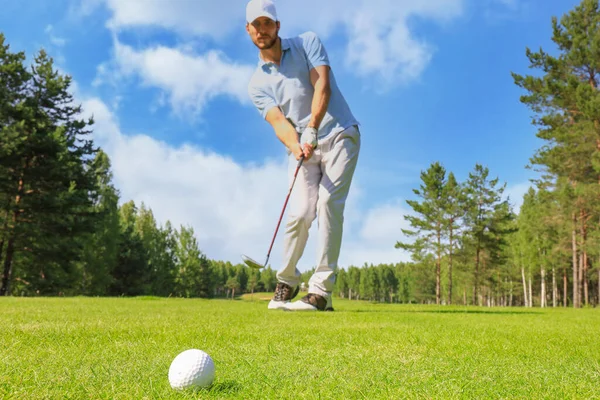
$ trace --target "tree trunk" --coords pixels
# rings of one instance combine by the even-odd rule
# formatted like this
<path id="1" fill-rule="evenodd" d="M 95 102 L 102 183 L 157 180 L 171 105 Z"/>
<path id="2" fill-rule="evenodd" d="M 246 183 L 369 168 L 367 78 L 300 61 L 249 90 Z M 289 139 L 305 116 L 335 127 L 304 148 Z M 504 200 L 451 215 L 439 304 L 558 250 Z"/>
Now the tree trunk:
<path id="1" fill-rule="evenodd" d="M 532 287 L 532 277 L 530 273 L 529 278 L 529 307 L 533 307 Z"/>
<path id="2" fill-rule="evenodd" d="M 546 304 L 546 295 L 545 274 L 545 269 L 543 263 L 541 266 L 541 285 L 540 304 L 540 308 L 544 308 Z"/>
<path id="3" fill-rule="evenodd" d="M 12 218 L 12 224 L 8 238 L 6 254 L 4 261 L 4 264 L 2 278 L 2 282 L 0 288 L 0 296 L 4 296 L 8 295 L 12 273 L 12 263 L 14 252 L 14 245 L 18 220 L 20 213 L 19 208 L 24 188 L 24 182 L 21 174 L 19 181 L 14 207 L 15 206 Z"/>
<path id="4" fill-rule="evenodd" d="M 525 307 L 529 307 L 528 295 L 527 290 L 526 279 L 525 274 L 524 267 L 521 268 L 522 275 L 522 279 L 524 295 L 524 305 Z"/>
<path id="5" fill-rule="evenodd" d="M 4 220 L 4 225 L 1 232 L 0 249 L 0 265 L 2 264 L 3 256 L 4 246 L 7 236 L 8 227 L 8 223 L 10 218 L 10 205 L 11 203 L 10 198 L 10 196 L 4 211 L 5 215 Z"/>
<path id="6" fill-rule="evenodd" d="M 563 307 L 568 307 L 568 286 L 567 271 L 566 266 L 563 271 Z"/>
<path id="7" fill-rule="evenodd" d="M 448 288 L 448 304 L 451 305 L 452 303 L 452 277 L 453 255 L 453 232 L 452 225 L 454 221 L 452 220 L 451 219 L 450 229 L 449 244 L 450 248 L 449 255 L 449 264 L 448 275 L 449 273 L 448 279 L 449 283 Z"/>
<path id="8" fill-rule="evenodd" d="M 4 264 L 3 263 L 3 253 L 5 240 L 3 237 L 2 240 L 0 242 L 0 265 Z M 4 279 L 4 272 L 2 276 Z"/>
<path id="9" fill-rule="evenodd" d="M 587 236 L 586 215 L 584 210 L 580 210 L 581 224 L 581 231 L 582 249 L 581 254 L 580 279 L 581 290 L 580 293 L 580 303 L 582 300 L 587 307 L 589 301 L 588 290 L 587 272 L 588 266 L 587 250 L 586 249 Z"/>
<path id="10" fill-rule="evenodd" d="M 441 234 L 439 225 L 438 224 L 437 239 L 437 252 L 436 279 L 436 304 L 440 306 L 441 300 Z"/>
<path id="11" fill-rule="evenodd" d="M 557 286 L 555 268 L 553 264 L 552 269 L 552 306 L 554 309 L 557 305 L 557 299 L 558 291 Z"/>
<path id="12" fill-rule="evenodd" d="M 11 277 L 12 273 L 12 262 L 14 251 L 14 236 L 8 239 L 6 254 L 4 261 L 2 281 L 0 288 L 0 296 L 5 296 L 9 294 Z"/>
<path id="13" fill-rule="evenodd" d="M 474 291 L 474 298 L 473 303 L 481 305 L 479 301 L 479 271 L 480 257 L 480 253 L 479 244 L 477 245 L 476 254 L 476 258 L 475 263 L 476 261 L 475 270 Z"/>
<path id="14" fill-rule="evenodd" d="M 573 289 L 573 308 L 579 308 L 578 287 L 579 287 L 578 280 L 578 268 L 577 245 L 577 239 L 576 228 L 577 220 L 574 212 L 572 218 L 573 219 L 572 240 L 572 253 L 573 275 L 573 283 L 572 281 Z"/>
<path id="15" fill-rule="evenodd" d="M 579 253 L 579 257 L 578 278 L 578 288 L 577 286 L 578 294 L 578 301 L 579 307 L 581 307 L 583 302 L 583 263 L 584 265 L 583 253 L 581 250 Z"/>
<path id="16" fill-rule="evenodd" d="M 583 289 L 584 293 L 583 296 L 584 300 L 584 304 L 587 306 L 589 303 L 589 292 L 588 271 L 589 266 L 588 263 L 588 259 L 587 252 L 584 248 L 583 253 Z"/>

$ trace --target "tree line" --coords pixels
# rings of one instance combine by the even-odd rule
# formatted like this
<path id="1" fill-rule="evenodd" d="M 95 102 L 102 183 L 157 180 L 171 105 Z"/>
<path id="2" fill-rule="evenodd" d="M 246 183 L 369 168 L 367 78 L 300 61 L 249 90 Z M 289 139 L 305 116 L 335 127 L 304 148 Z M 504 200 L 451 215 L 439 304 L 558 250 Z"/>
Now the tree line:
<path id="1" fill-rule="evenodd" d="M 442 303 L 442 290 L 449 304 L 458 298 L 453 292 L 453 268 L 456 264 L 467 273 L 465 284 L 474 304 L 484 305 L 565 306 L 577 307 L 600 304 L 600 145 L 600 96 L 598 90 L 600 66 L 600 10 L 598 0 L 584 0 L 561 18 L 552 17 L 552 40 L 557 48 L 557 56 L 543 50 L 533 51 L 527 48 L 525 52 L 534 75 L 512 74 L 514 83 L 525 92 L 519 99 L 532 111 L 532 121 L 543 144 L 531 158 L 528 166 L 539 174 L 524 197 L 518 216 L 509 206 L 507 200 L 501 200 L 505 185 L 499 186 L 497 178 L 490 179 L 488 169 L 478 164 L 464 183 L 458 184 L 453 174 L 447 172 L 438 161 L 421 174 L 422 185 L 414 191 L 419 199 L 407 201 L 415 214 L 406 217 L 412 228 L 404 234 L 411 240 L 397 243 L 397 247 L 410 251 L 414 260 L 431 259 L 427 266 L 435 271 L 436 304 Z M 442 274 L 448 283 L 442 287 Z"/>
<path id="2" fill-rule="evenodd" d="M 506 291 L 510 292 L 508 304 L 555 306 L 560 305 L 578 307 L 598 304 L 600 295 L 600 127 L 600 96 L 598 90 L 600 63 L 600 16 L 598 0 L 583 0 L 580 4 L 560 18 L 552 17 L 552 39 L 559 52 L 555 56 L 543 50 L 525 52 L 534 75 L 511 74 L 515 84 L 525 92 L 519 99 L 532 111 L 532 121 L 543 144 L 531 158 L 528 167 L 540 173 L 524 197 L 518 216 L 500 199 L 505 186 L 497 187 L 497 179 L 489 180 L 487 168 L 477 165 L 464 184 L 457 185 L 453 173 L 447 174 L 441 163 L 434 163 L 421 176 L 423 184 L 415 193 L 420 200 L 408 201 L 415 214 L 407 217 L 413 230 L 405 230 L 405 234 L 414 241 L 406 243 L 398 242 L 397 246 L 411 251 L 414 260 L 431 257 L 435 266 L 436 302 L 441 303 L 441 265 L 447 267 L 447 303 L 453 302 L 453 266 L 459 258 L 466 259 L 473 304 L 506 304 Z"/>
<path id="3" fill-rule="evenodd" d="M 405 216 L 408 226 L 394 246 L 411 254 L 411 261 L 392 264 L 349 266 L 338 271 L 335 292 L 340 297 L 381 302 L 485 305 L 490 306 L 583 306 L 600 304 L 600 99 L 597 91 L 600 65 L 600 11 L 598 0 L 585 0 L 560 18 L 552 18 L 552 39 L 558 49 L 555 56 L 543 50 L 524 50 L 534 75 L 511 73 L 515 84 L 524 91 L 519 100 L 532 111 L 532 121 L 543 144 L 532 156 L 528 167 L 539 172 L 518 211 L 513 210 L 505 194 L 506 184 L 491 175 L 487 167 L 477 163 L 462 183 L 438 161 L 421 172 L 421 185 L 413 190 L 415 197 L 407 202 L 413 212 Z M 112 181 L 110 159 L 91 139 L 93 119 L 80 119 L 82 111 L 70 94 L 71 78 L 56 71 L 51 57 L 42 49 L 27 68 L 24 52 L 13 52 L 0 33 L 0 268 L 2 272 L 0 295 L 43 295 L 231 297 L 241 293 L 274 290 L 276 273 L 270 268 L 255 272 L 244 265 L 208 259 L 200 249 L 191 226 L 174 228 L 169 221 L 160 227 L 149 208 L 129 202 L 119 205 L 120 196 Z M 305 283 L 312 271 L 302 274 Z"/>

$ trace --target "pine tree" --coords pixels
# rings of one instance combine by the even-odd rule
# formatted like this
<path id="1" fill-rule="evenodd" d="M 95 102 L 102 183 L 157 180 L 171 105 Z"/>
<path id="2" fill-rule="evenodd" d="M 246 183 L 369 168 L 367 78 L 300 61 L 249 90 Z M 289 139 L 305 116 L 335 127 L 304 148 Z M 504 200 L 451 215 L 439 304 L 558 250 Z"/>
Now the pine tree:
<path id="1" fill-rule="evenodd" d="M 239 281 L 239 279 L 237 275 L 235 275 L 227 279 L 226 286 L 231 292 L 231 298 L 233 301 L 236 292 L 240 289 L 241 285 Z"/>
<path id="2" fill-rule="evenodd" d="M 142 240 L 146 254 L 149 272 L 148 279 L 149 289 L 152 294 L 162 296 L 168 296 L 173 289 L 173 280 L 175 273 L 175 252 L 176 242 L 172 228 L 169 222 L 164 228 L 159 227 L 152 211 L 142 202 L 137 213 L 135 224 L 135 230 Z"/>
<path id="3" fill-rule="evenodd" d="M 506 184 L 498 187 L 499 178 L 489 179 L 489 169 L 477 163 L 474 171 L 470 174 L 465 186 L 466 204 L 465 224 L 466 238 L 472 247 L 474 263 L 473 280 L 473 302 L 482 305 L 483 301 L 482 287 L 485 276 L 489 277 L 492 268 L 500 263 L 501 251 L 503 247 L 507 245 L 506 236 L 509 232 L 508 223 L 513 217 L 507 200 L 501 200 Z"/>
<path id="4" fill-rule="evenodd" d="M 176 272 L 174 280 L 175 290 L 178 295 L 186 297 L 212 297 L 213 289 L 210 263 L 204 254 L 200 250 L 192 227 L 181 226 L 180 230 L 176 234 L 177 241 L 176 256 Z"/>
<path id="5" fill-rule="evenodd" d="M 54 68 L 52 59 L 42 50 L 36 56 L 30 72 L 25 71 L 22 53 L 15 55 L 10 53 L 3 36 L 0 36 L 0 55 L 2 91 L 0 118 L 0 156 L 0 182 L 3 204 L 0 260 L 3 264 L 0 295 L 10 294 L 10 281 L 15 277 L 40 294 L 57 294 L 72 291 L 79 281 L 77 264 L 83 257 L 83 248 L 88 236 L 93 232 L 95 218 L 92 201 L 97 189 L 92 163 L 95 150 L 87 128 L 94 122 L 77 119 L 81 112 L 81 107 L 74 104 L 70 92 L 71 78 L 59 74 Z"/>
<path id="6" fill-rule="evenodd" d="M 352 300 L 352 299 L 359 300 L 361 296 L 360 289 L 360 284 L 362 272 L 361 269 L 355 266 L 350 266 L 348 270 L 348 277 L 349 295 L 349 299 Z"/>
<path id="7" fill-rule="evenodd" d="M 446 169 L 438 162 L 431 165 L 426 171 L 421 172 L 422 183 L 419 188 L 412 191 L 422 200 L 406 200 L 417 215 L 406 215 L 405 218 L 415 230 L 402 229 L 403 233 L 410 238 L 415 238 L 414 242 L 410 243 L 397 242 L 395 247 L 410 251 L 414 254 L 433 252 L 436 258 L 436 304 L 441 304 L 441 261 L 445 246 L 443 242 L 443 237 L 445 230 L 445 211 L 447 204 L 445 196 L 446 176 Z"/>
<path id="8" fill-rule="evenodd" d="M 110 161 L 108 155 L 100 150 L 94 160 L 92 168 L 95 172 L 98 188 L 98 194 L 94 199 L 94 207 L 98 216 L 94 228 L 94 232 L 84 246 L 84 255 L 81 265 L 81 293 L 89 295 L 105 295 L 112 282 L 111 273 L 117 264 L 119 246 L 120 226 L 118 203 L 119 195 L 112 183 L 112 177 Z"/>
<path id="9" fill-rule="evenodd" d="M 117 296 L 135 296 L 139 295 L 150 294 L 148 278 L 149 272 L 147 254 L 143 241 L 135 227 L 137 216 L 137 208 L 132 200 L 121 205 L 119 212 L 120 216 L 120 231 L 117 263 L 111 272 L 112 278 L 112 283 L 109 289 L 109 294 Z"/>
<path id="10" fill-rule="evenodd" d="M 261 282 L 263 286 L 265 291 L 269 292 L 274 291 L 277 281 L 275 270 L 274 272 L 269 265 L 266 268 L 262 270 L 261 275 Z"/>
<path id="11" fill-rule="evenodd" d="M 449 172 L 443 196 L 445 206 L 444 209 L 445 215 L 444 228 L 448 241 L 448 295 L 447 300 L 448 304 L 452 304 L 453 286 L 453 258 L 457 243 L 457 238 L 463 217 L 466 211 L 464 191 L 461 185 L 459 185 L 453 173 Z"/>
<path id="12" fill-rule="evenodd" d="M 597 216 L 591 212 L 600 197 L 598 186 L 600 179 L 600 94 L 598 87 L 600 80 L 600 54 L 597 50 L 600 46 L 600 9 L 598 0 L 585 0 L 561 18 L 552 17 L 552 39 L 558 49 L 558 56 L 553 56 L 541 49 L 537 52 L 525 49 L 531 67 L 541 72 L 536 76 L 523 76 L 513 73 L 514 83 L 528 92 L 520 98 L 535 114 L 532 122 L 539 127 L 537 136 L 546 142 L 536 153 L 531 161 L 532 165 L 540 167 L 556 187 L 566 182 L 570 185 L 573 196 L 571 205 L 562 205 L 563 209 L 571 208 L 571 221 L 573 306 L 578 307 L 587 300 L 589 258 L 587 241 L 590 236 L 590 224 L 594 224 Z M 561 195 L 561 200 L 567 201 L 567 197 Z"/>

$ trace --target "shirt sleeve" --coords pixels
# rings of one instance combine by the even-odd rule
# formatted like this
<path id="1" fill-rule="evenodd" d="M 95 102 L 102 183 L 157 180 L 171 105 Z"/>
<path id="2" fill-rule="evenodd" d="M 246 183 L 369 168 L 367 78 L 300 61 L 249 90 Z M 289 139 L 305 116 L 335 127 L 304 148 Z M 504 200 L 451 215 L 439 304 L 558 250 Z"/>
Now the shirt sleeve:
<path id="1" fill-rule="evenodd" d="M 307 32 L 302 34 L 303 44 L 305 52 L 306 52 L 309 69 L 312 69 L 319 66 L 325 65 L 330 66 L 328 55 L 325 48 L 323 44 L 317 35 L 313 32 Z"/>
<path id="2" fill-rule="evenodd" d="M 248 93 L 251 100 L 262 117 L 266 118 L 268 111 L 272 108 L 277 106 L 275 99 L 270 95 L 262 88 L 258 87 L 254 85 L 250 85 L 248 89 Z"/>

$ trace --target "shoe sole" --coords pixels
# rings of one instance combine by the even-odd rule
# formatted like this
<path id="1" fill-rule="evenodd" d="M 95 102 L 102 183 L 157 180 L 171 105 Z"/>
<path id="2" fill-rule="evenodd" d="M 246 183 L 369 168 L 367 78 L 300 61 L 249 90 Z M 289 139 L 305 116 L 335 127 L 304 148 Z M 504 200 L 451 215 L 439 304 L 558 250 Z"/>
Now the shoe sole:
<path id="1" fill-rule="evenodd" d="M 273 305 L 271 301 L 268 306 L 268 309 L 271 310 L 286 309 L 286 303 L 280 302 L 278 302 L 282 304 L 275 304 Z"/>

